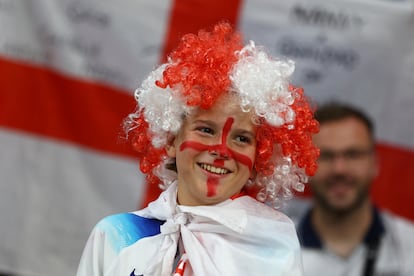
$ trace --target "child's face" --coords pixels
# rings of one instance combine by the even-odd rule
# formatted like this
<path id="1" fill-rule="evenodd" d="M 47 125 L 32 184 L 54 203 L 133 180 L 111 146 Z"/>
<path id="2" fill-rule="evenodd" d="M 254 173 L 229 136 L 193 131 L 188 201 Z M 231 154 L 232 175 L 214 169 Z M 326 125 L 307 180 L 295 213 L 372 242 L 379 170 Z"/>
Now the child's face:
<path id="1" fill-rule="evenodd" d="M 252 123 L 251 114 L 241 111 L 238 102 L 234 102 L 234 96 L 225 95 L 209 110 L 200 109 L 186 118 L 180 131 L 171 146 L 167 148 L 168 156 L 176 158 L 176 162 L 178 174 L 178 204 L 193 206 L 215 204 L 223 201 L 238 193 L 251 175 L 255 160 L 256 148 L 256 126 Z"/>

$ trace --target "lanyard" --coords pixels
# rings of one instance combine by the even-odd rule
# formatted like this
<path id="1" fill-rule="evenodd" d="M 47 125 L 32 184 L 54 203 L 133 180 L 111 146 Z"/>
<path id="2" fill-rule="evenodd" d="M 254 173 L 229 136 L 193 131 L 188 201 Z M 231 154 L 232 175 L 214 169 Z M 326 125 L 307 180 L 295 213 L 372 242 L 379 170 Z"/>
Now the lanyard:
<path id="1" fill-rule="evenodd" d="M 378 256 L 380 241 L 380 237 L 376 237 L 368 243 L 368 246 L 365 261 L 364 267 L 363 276 L 373 276 L 374 274 L 374 267 Z"/>

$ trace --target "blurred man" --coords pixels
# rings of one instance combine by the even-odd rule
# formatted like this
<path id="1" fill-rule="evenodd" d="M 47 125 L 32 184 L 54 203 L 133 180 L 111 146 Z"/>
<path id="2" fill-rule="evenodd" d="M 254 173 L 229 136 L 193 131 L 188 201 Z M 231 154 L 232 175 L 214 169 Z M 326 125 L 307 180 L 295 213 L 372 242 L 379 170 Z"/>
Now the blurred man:
<path id="1" fill-rule="evenodd" d="M 314 136 L 314 143 L 321 149 L 317 173 L 311 180 L 311 185 L 313 196 L 313 205 L 299 222 L 297 230 L 301 241 L 304 266 L 306 276 L 327 275 L 331 276 L 362 275 L 414 275 L 414 226 L 410 222 L 381 211 L 374 206 L 370 200 L 369 195 L 371 183 L 378 173 L 378 164 L 375 148 L 374 127 L 372 121 L 362 112 L 354 107 L 337 103 L 330 103 L 319 108 L 315 115 L 320 124 L 320 132 Z M 399 183 L 395 183 L 397 189 Z"/>

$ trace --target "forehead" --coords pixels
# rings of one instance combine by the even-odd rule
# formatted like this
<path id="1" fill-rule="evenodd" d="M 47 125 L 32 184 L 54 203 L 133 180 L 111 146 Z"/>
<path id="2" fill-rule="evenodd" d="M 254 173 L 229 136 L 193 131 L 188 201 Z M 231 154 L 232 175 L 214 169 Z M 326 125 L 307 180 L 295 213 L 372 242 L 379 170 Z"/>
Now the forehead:
<path id="1" fill-rule="evenodd" d="M 206 120 L 213 121 L 217 123 L 221 123 L 226 121 L 230 117 L 234 118 L 234 125 L 253 126 L 253 113 L 243 111 L 240 106 L 240 102 L 238 97 L 234 95 L 224 95 L 220 97 L 212 107 L 208 109 L 203 109 L 199 108 L 193 111 L 188 117 L 189 121 L 198 120 Z"/>
<path id="2" fill-rule="evenodd" d="M 315 134 L 313 140 L 316 146 L 323 149 L 340 150 L 351 148 L 364 148 L 368 147 L 372 145 L 372 141 L 368 130 L 364 124 L 359 120 L 352 117 L 347 118 L 330 122 L 326 122 L 320 125 L 320 129 L 319 133 Z"/>

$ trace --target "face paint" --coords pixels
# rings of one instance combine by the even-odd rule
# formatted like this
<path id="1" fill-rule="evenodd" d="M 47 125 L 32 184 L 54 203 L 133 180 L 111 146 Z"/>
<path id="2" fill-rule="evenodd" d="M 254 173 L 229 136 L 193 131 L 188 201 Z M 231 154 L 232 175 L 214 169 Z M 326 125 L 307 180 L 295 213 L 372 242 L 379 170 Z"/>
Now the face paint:
<path id="1" fill-rule="evenodd" d="M 221 167 L 224 166 L 224 159 L 215 159 L 213 163 L 213 165 L 217 167 Z"/>
<path id="2" fill-rule="evenodd" d="M 218 185 L 218 178 L 211 177 L 209 176 L 207 180 L 207 196 L 211 197 L 212 196 L 216 195 L 216 189 Z"/>
<path id="3" fill-rule="evenodd" d="M 250 171 L 252 171 L 253 165 L 253 161 L 247 156 L 234 151 L 227 146 L 227 139 L 233 123 L 234 119 L 229 117 L 226 121 L 222 131 L 221 144 L 211 145 L 206 145 L 198 142 L 192 141 L 184 141 L 180 146 L 180 152 L 188 148 L 198 151 L 206 151 L 210 153 L 217 153 L 220 157 L 214 160 L 213 165 L 219 167 L 223 167 L 225 159 L 233 159 L 237 162 L 242 164 L 248 167 Z M 208 176 L 207 183 L 208 190 L 207 193 L 208 196 L 214 196 L 216 193 L 216 188 L 218 184 L 218 177 Z"/>
<path id="4" fill-rule="evenodd" d="M 223 128 L 222 135 L 221 144 L 217 145 L 216 146 L 213 150 L 213 152 L 217 152 L 221 157 L 226 157 L 230 158 L 231 157 L 231 153 L 227 146 L 227 141 L 226 143 L 227 137 L 231 129 L 232 123 L 233 125 L 234 119 L 232 118 L 228 118 L 225 123 L 224 127 Z"/>
<path id="5" fill-rule="evenodd" d="M 222 143 L 215 145 L 206 145 L 198 142 L 190 141 L 184 141 L 180 146 L 180 150 L 182 151 L 188 148 L 198 151 L 202 152 L 200 151 L 216 152 L 222 157 L 226 157 L 234 159 L 238 162 L 241 163 L 249 168 L 251 171 L 253 167 L 253 161 L 247 156 L 234 151 L 228 147 L 226 142 L 229 131 L 233 122 L 233 118 L 228 118 L 224 127 L 223 128 Z M 222 160 L 221 158 L 216 160 Z M 223 162 L 224 165 L 224 159 Z"/>

